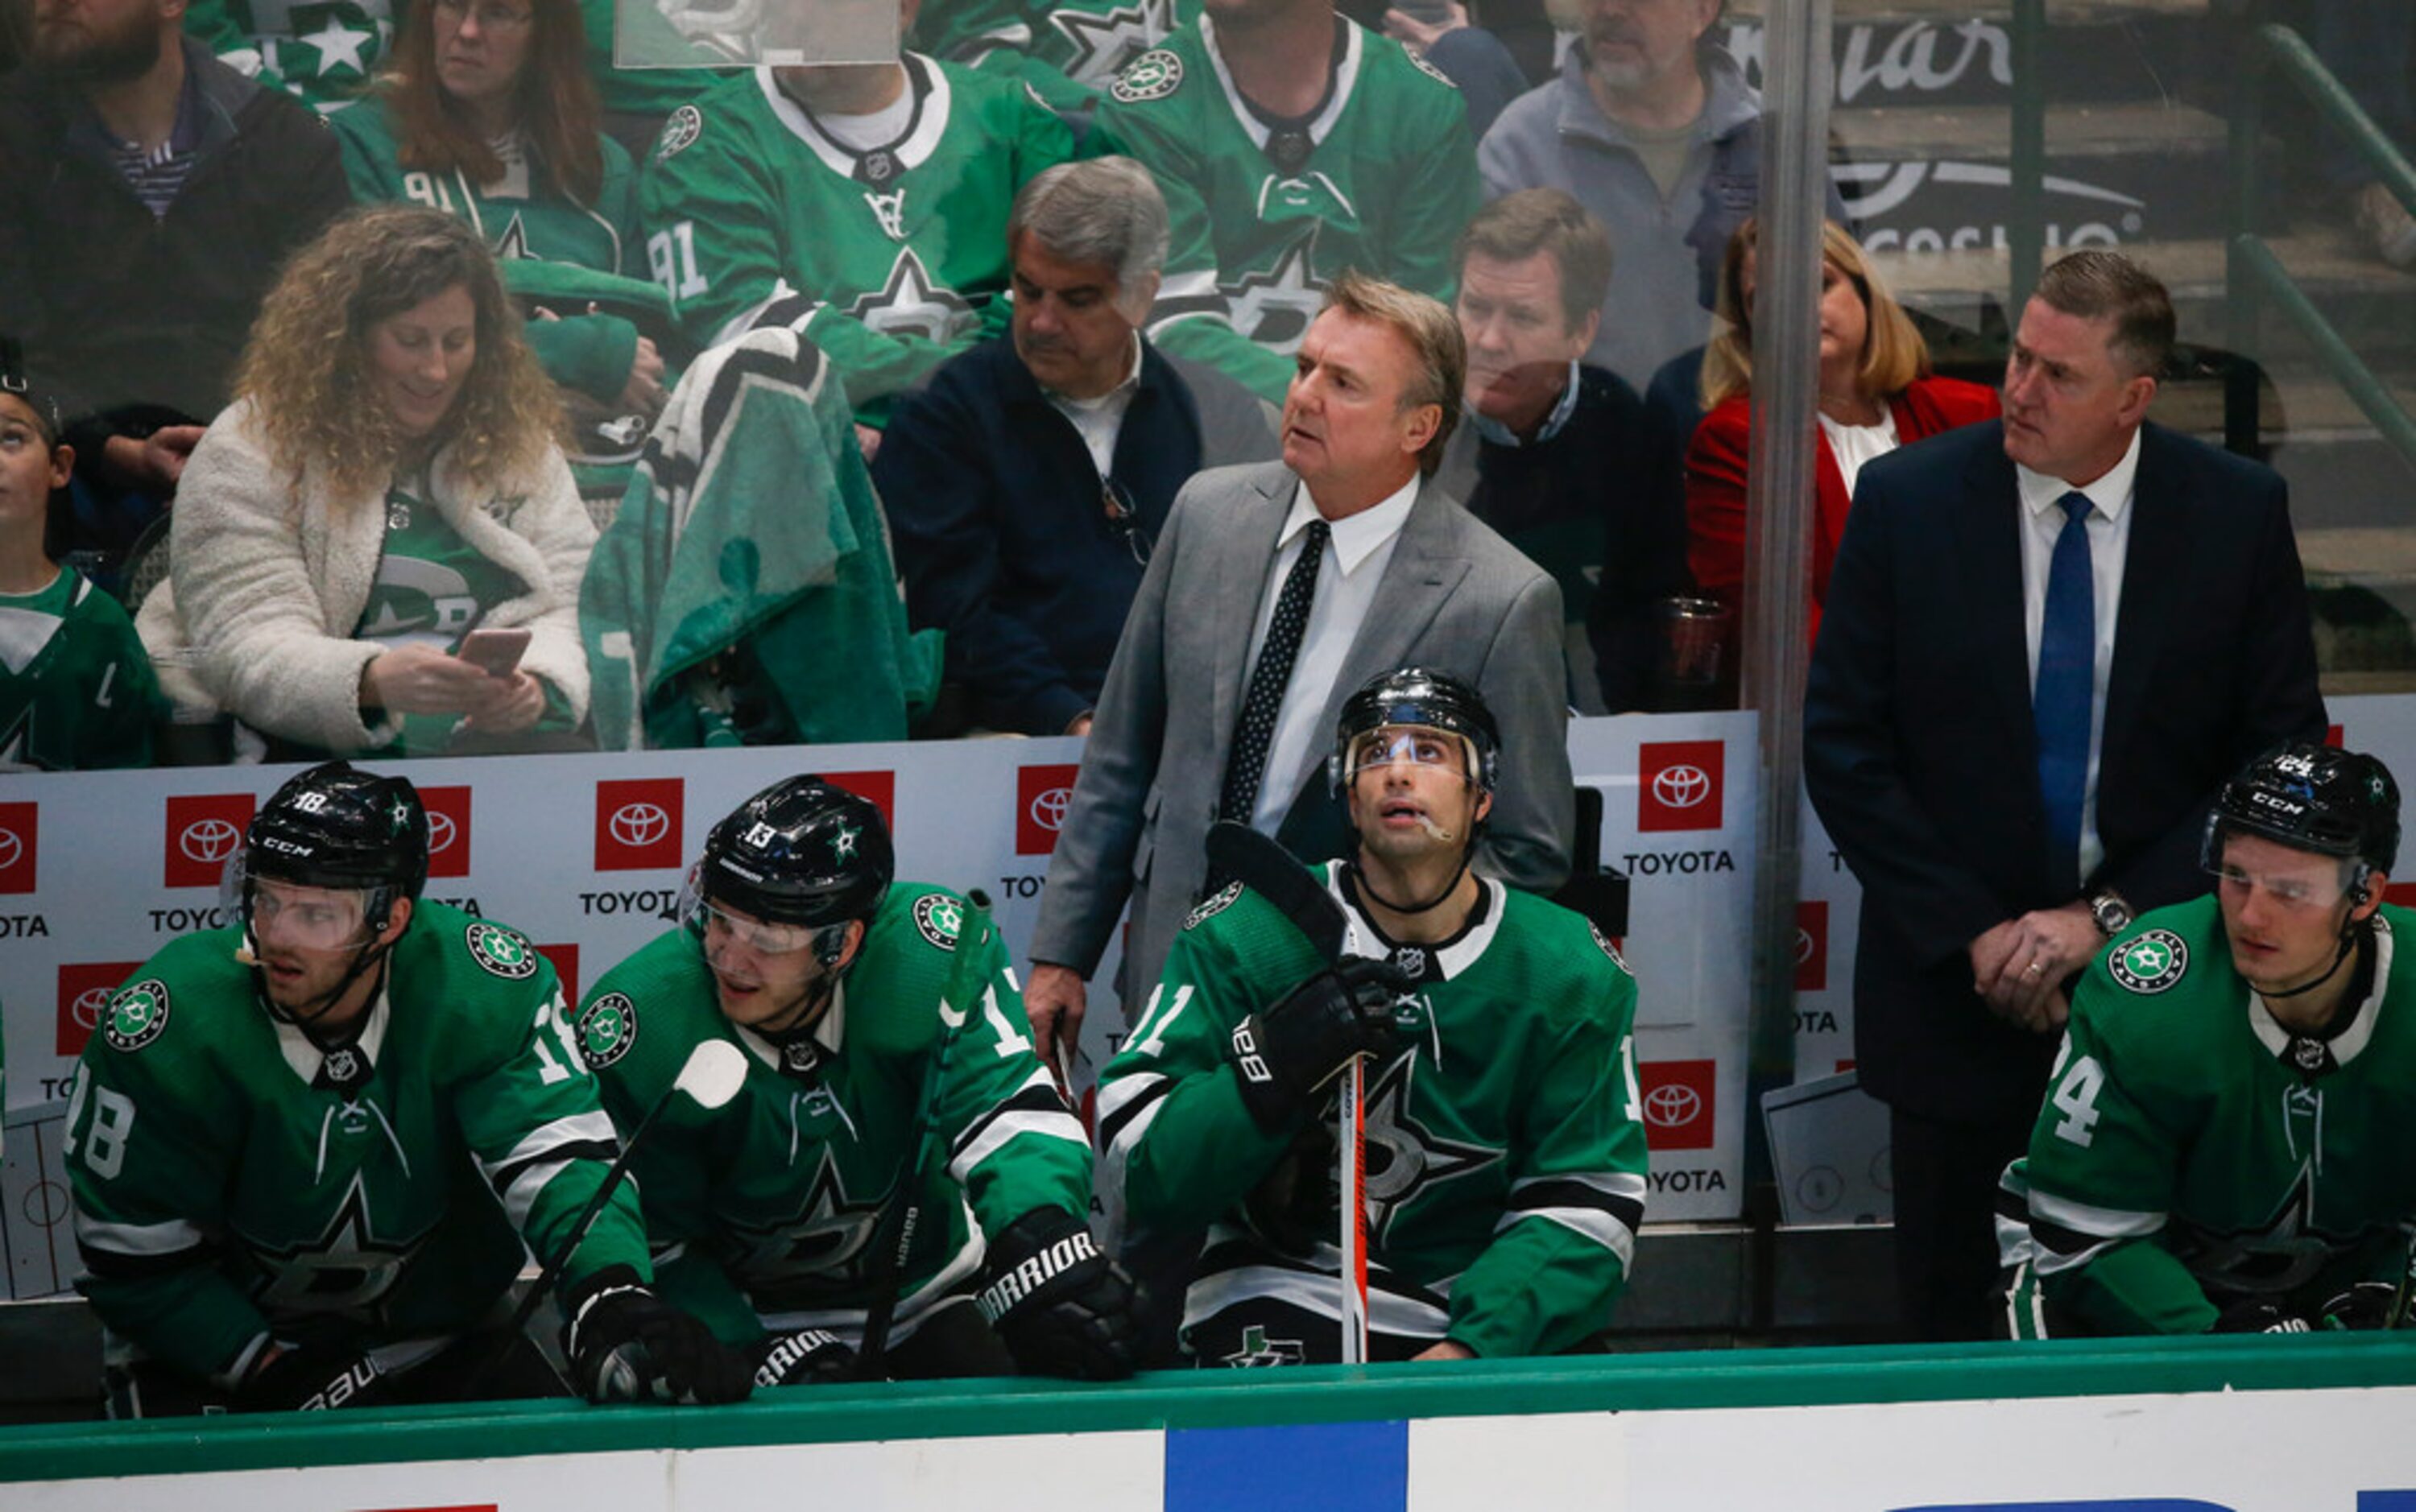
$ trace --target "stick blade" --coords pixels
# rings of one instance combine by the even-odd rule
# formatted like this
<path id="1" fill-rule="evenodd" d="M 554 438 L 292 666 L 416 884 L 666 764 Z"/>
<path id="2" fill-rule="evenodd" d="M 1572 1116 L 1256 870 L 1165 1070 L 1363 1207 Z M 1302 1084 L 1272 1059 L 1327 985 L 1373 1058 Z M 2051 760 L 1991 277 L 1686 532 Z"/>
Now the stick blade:
<path id="1" fill-rule="evenodd" d="M 1349 922 L 1339 904 L 1311 872 L 1280 843 L 1246 825 L 1222 819 L 1211 826 L 1206 838 L 1206 856 L 1211 871 L 1235 880 L 1266 897 L 1302 930 L 1322 959 L 1332 962 L 1341 958 Z"/>

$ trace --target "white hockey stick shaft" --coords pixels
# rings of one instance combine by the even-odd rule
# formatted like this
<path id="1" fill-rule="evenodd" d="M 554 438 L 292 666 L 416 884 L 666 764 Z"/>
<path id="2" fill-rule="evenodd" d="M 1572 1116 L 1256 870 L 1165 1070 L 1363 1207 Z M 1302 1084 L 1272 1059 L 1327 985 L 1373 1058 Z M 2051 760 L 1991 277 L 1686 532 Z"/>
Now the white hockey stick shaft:
<path id="1" fill-rule="evenodd" d="M 1367 1364 L 1368 1318 L 1366 1242 L 1364 1056 L 1353 1056 L 1346 1069 L 1339 1084 L 1337 1142 L 1340 1175 L 1339 1227 L 1341 1306 L 1341 1361 L 1345 1364 Z"/>

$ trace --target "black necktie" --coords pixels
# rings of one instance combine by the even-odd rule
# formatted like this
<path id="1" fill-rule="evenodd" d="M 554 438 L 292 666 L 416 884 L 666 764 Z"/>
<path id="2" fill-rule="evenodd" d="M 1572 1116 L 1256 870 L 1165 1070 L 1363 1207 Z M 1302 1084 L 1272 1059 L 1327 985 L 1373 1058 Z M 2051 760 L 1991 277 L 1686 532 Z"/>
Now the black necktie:
<path id="1" fill-rule="evenodd" d="M 1321 559 L 1331 532 L 1324 519 L 1312 519 L 1304 533 L 1301 552 L 1284 581 L 1266 638 L 1252 672 L 1229 754 L 1218 807 L 1220 817 L 1249 825 L 1261 783 L 1272 736 L 1311 606 Z"/>

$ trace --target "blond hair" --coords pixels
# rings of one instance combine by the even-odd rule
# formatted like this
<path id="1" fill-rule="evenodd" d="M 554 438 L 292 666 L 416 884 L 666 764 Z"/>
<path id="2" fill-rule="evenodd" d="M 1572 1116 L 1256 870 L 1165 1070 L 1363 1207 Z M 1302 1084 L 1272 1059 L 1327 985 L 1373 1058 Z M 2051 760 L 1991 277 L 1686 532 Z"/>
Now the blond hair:
<path id="1" fill-rule="evenodd" d="M 1836 221 L 1825 220 L 1822 229 L 1822 261 L 1853 284 L 1866 310 L 1866 338 L 1856 371 L 1857 386 L 1864 397 L 1883 402 L 1932 371 L 1927 346 L 1910 319 L 1894 298 L 1859 243 Z M 1701 401 L 1706 411 L 1749 389 L 1751 379 L 1751 310 L 1744 290 L 1744 265 L 1758 243 L 1758 220 L 1748 217 L 1730 237 L 1720 266 L 1714 309 L 1714 334 L 1706 350 L 1700 376 Z"/>
<path id="2" fill-rule="evenodd" d="M 506 295 L 492 259 L 472 228 L 440 211 L 388 203 L 350 210 L 290 259 L 263 306 L 236 371 L 234 395 L 251 401 L 272 461 L 294 472 L 318 471 L 340 499 L 382 492 L 409 441 L 371 388 L 369 337 L 373 325 L 459 286 L 468 292 L 476 312 L 476 355 L 438 439 L 449 451 L 449 476 L 483 488 L 498 488 L 535 467 L 556 440 L 562 425 L 560 398 L 521 335 L 521 318 Z"/>
<path id="3" fill-rule="evenodd" d="M 1335 310 L 1386 325 L 1401 336 L 1418 358 L 1418 367 L 1404 384 L 1400 406 L 1402 412 L 1429 403 L 1440 407 L 1441 418 L 1436 432 L 1417 456 L 1422 475 L 1432 476 L 1441 464 L 1444 448 L 1457 419 L 1466 369 L 1465 343 L 1456 317 L 1445 306 L 1431 297 L 1347 268 L 1328 287 L 1322 310 Z"/>

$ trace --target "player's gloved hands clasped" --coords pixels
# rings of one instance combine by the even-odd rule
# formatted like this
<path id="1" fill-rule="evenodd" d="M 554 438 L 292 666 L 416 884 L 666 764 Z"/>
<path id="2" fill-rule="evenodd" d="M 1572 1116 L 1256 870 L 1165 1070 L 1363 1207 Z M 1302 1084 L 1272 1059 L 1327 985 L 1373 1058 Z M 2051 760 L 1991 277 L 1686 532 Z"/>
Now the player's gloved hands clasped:
<path id="1" fill-rule="evenodd" d="M 753 1374 L 747 1357 L 722 1344 L 699 1319 L 661 1300 L 626 1267 L 614 1266 L 590 1279 L 565 1300 L 568 1316 L 563 1346 L 581 1392 L 590 1402 L 645 1401 L 705 1404 L 742 1400 L 752 1391 Z"/>
<path id="2" fill-rule="evenodd" d="M 1273 1133 L 1289 1128 L 1312 1096 L 1358 1055 L 1388 1055 L 1397 1040 L 1395 1001 L 1412 988 L 1410 981 L 1388 961 L 1351 957 L 1313 976 L 1270 1008 L 1245 1019 L 1231 1033 L 1231 1055 L 1239 1072 L 1241 1094 L 1255 1121 Z"/>
<path id="3" fill-rule="evenodd" d="M 842 1383 L 855 1378 L 857 1353 L 840 1338 L 822 1329 L 808 1328 L 766 1340 L 761 1349 L 752 1382 L 759 1388 Z"/>
<path id="4" fill-rule="evenodd" d="M 1118 1380 L 1132 1374 L 1137 1352 L 1136 1292 L 1128 1274 L 1100 1251 L 1087 1224 L 1063 1210 L 1044 1207 L 1023 1214 L 991 1241 L 987 1283 L 975 1300 L 979 1310 L 1025 1372 L 1090 1380 Z"/>
<path id="5" fill-rule="evenodd" d="M 375 1405 L 389 1397 L 388 1383 L 375 1361 L 356 1349 L 279 1345 L 274 1355 L 256 1367 L 236 1390 L 234 1404 L 237 1411 L 311 1411 Z"/>

